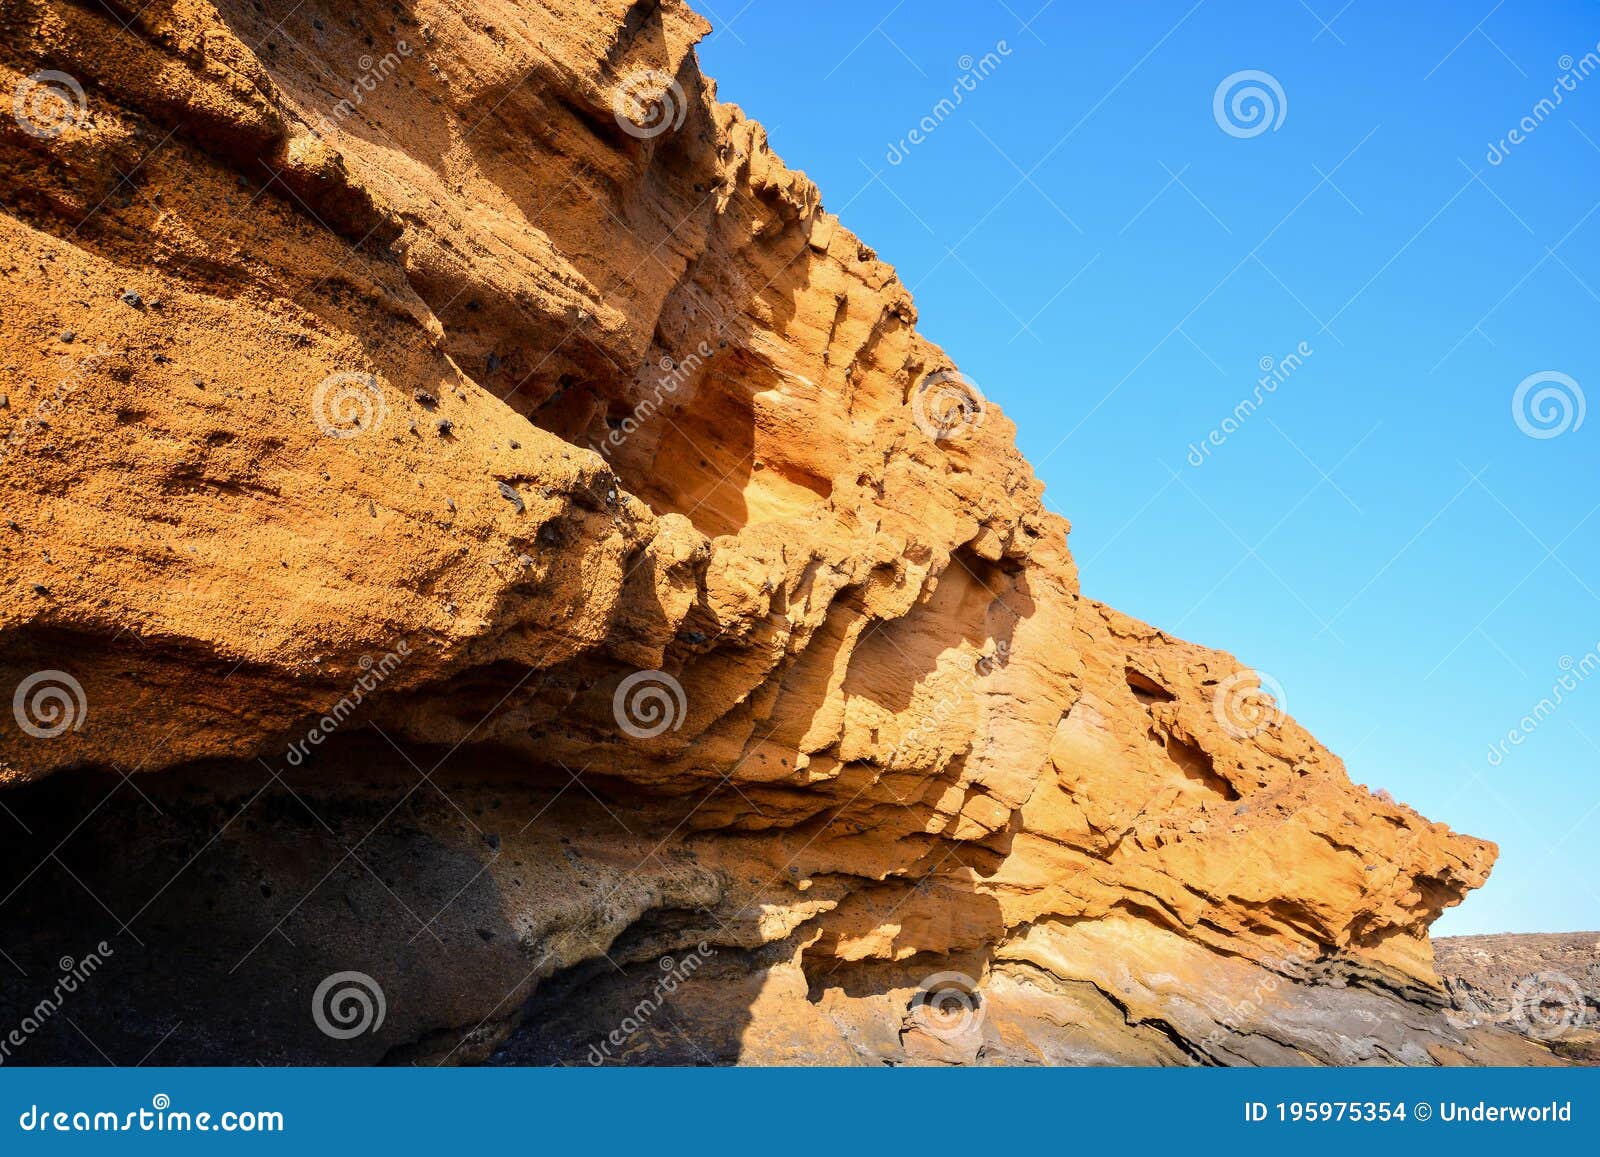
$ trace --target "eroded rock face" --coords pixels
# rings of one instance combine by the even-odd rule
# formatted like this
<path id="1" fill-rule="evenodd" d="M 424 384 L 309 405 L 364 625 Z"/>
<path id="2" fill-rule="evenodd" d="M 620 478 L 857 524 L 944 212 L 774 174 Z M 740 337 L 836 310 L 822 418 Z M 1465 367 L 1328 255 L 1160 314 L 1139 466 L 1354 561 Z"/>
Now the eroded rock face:
<path id="1" fill-rule="evenodd" d="M 161 2 L 141 7 L 0 0 L 0 81 L 31 113 L 0 122 L 1 494 L 0 686 L 19 695 L 0 737 L 7 817 L 0 938 L 11 962 L 0 1015 L 22 1017 L 60 957 L 101 957 L 102 975 L 32 1033 L 18 1059 L 243 1062 L 438 1061 L 956 1063 L 1520 1062 L 1549 1055 L 1509 1033 L 1446 1019 L 1427 926 L 1487 876 L 1495 850 L 1350 783 L 1339 761 L 1278 710 L 1233 657 L 1184 643 L 1081 596 L 1066 537 L 1003 419 L 918 332 L 907 290 L 700 73 L 691 48 L 707 25 L 683 4 L 606 0 L 392 6 Z M 384 1001 L 354 1035 L 310 1012 L 319 984 L 355 971 Z"/>

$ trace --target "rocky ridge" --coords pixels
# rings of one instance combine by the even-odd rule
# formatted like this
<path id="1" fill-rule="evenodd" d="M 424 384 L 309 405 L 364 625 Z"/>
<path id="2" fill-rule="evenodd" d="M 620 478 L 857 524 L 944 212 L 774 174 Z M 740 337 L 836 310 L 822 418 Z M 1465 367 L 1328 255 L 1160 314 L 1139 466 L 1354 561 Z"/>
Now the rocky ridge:
<path id="1" fill-rule="evenodd" d="M 57 963 L 100 946 L 115 983 L 87 985 L 18 1057 L 212 1062 L 1525 1063 L 1551 1059 L 1538 1042 L 1448 1016 L 1427 927 L 1487 876 L 1495 850 L 1363 788 L 1228 655 L 1183 642 L 1081 595 L 1063 520 L 1049 512 L 1007 421 L 918 330 L 907 289 L 698 70 L 699 15 L 667 0 L 412 5 L 0 0 L 0 79 L 19 112 L 0 123 L 0 438 L 0 685 L 15 689 L 15 726 L 0 728 L 0 797 L 16 826 L 0 855 L 0 927 L 10 960 L 0 1019 L 25 1017 Z M 328 1033 L 323 982 L 353 971 L 383 997 L 359 1034 Z"/>

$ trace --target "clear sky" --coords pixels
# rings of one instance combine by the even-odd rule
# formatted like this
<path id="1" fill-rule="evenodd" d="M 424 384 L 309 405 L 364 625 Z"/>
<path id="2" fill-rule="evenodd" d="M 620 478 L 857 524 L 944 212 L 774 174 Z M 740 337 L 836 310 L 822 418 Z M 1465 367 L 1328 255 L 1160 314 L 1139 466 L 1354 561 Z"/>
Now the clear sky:
<path id="1" fill-rule="evenodd" d="M 1015 422 L 1054 508 L 1070 518 L 1085 592 L 1188 638 L 1228 650 L 1279 681 L 1289 710 L 1346 761 L 1354 778 L 1503 848 L 1492 882 L 1438 924 L 1437 933 L 1600 929 L 1600 414 L 1600 261 L 1600 4 L 1570 0 L 1159 2 L 1088 4 L 1058 0 L 693 1 L 718 27 L 699 52 L 721 95 L 766 124 L 777 151 L 818 182 L 831 209 L 897 268 L 917 298 L 922 326 Z M 1235 424 L 1235 406 L 1256 396 L 1266 358 L 1280 377 Z M 1565 675 L 1561 704 L 1524 722 Z M 1268 126 L 1247 92 L 1253 86 L 1275 107 Z"/>

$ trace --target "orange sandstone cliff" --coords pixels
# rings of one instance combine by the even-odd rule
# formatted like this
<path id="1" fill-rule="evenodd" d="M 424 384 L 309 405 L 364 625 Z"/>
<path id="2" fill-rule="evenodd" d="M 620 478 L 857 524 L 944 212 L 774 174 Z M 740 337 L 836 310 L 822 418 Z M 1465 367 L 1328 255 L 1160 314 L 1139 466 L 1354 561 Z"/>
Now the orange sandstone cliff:
<path id="1" fill-rule="evenodd" d="M 1081 595 L 1066 538 L 1002 416 L 920 335 L 907 289 L 700 72 L 692 48 L 707 24 L 670 0 L 423 0 L 408 4 L 0 1 L 0 83 L 17 106 L 0 124 L 0 690 L 14 698 L 0 731 L 0 946 L 19 967 L 0 987 L 0 1012 L 29 1009 L 60 958 L 105 957 L 66 1024 L 45 1024 L 18 1060 L 215 1062 L 1298 1063 L 1526 1061 L 1536 1046 L 1451 1021 L 1432 967 L 1428 925 L 1486 878 L 1495 850 L 1370 793 L 1269 699 L 1233 657 L 1180 641 Z M 360 974 L 368 1014 L 335 1033 L 318 1001 L 342 974 Z"/>

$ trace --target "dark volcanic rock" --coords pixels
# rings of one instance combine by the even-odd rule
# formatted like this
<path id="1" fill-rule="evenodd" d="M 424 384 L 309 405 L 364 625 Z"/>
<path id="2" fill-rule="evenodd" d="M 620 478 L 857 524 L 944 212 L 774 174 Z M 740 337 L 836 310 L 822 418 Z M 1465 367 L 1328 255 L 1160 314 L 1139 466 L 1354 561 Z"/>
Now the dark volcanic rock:
<path id="1" fill-rule="evenodd" d="M 1587 1064 L 1600 1064 L 1600 932 L 1485 935 L 1435 939 L 1436 966 L 1448 990 L 1456 1019 L 1465 1024 L 1503 1026 L 1548 1046 L 1559 1058 Z"/>

